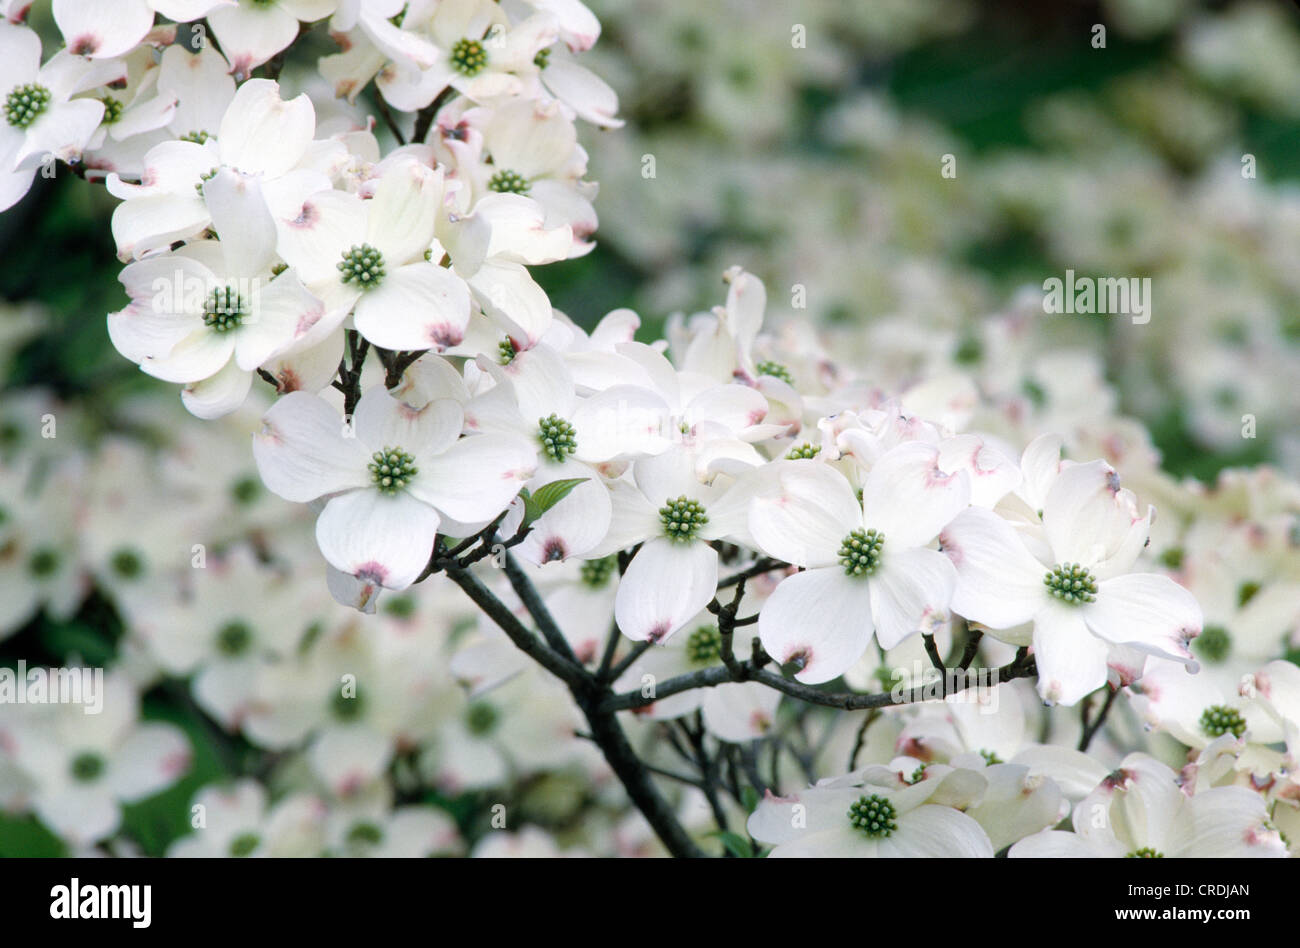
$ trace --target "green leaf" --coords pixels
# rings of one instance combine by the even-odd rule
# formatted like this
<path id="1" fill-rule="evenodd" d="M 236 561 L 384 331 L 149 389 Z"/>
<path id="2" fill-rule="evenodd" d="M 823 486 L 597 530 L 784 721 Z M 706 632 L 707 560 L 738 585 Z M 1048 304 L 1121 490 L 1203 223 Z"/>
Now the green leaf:
<path id="1" fill-rule="evenodd" d="M 548 511 L 571 493 L 574 488 L 590 478 L 572 478 L 551 482 L 539 488 L 531 494 L 523 494 L 525 501 L 525 524 L 532 524 Z"/>
<path id="2" fill-rule="evenodd" d="M 749 813 L 753 813 L 760 801 L 760 797 L 756 789 L 751 785 L 746 785 L 741 792 L 741 800 L 745 810 Z"/>
<path id="3" fill-rule="evenodd" d="M 754 858 L 754 852 L 750 840 L 733 832 L 727 832 L 717 833 L 725 849 L 734 856 L 741 858 Z"/>

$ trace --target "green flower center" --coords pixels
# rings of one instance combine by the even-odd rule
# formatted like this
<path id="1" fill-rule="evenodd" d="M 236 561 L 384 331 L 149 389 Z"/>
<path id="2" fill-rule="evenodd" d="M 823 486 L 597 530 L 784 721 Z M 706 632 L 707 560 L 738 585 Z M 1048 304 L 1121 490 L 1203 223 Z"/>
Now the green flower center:
<path id="1" fill-rule="evenodd" d="M 409 596 L 400 596 L 386 599 L 384 603 L 384 613 L 403 619 L 412 617 L 416 610 L 416 600 Z"/>
<path id="2" fill-rule="evenodd" d="M 1212 625 L 1204 628 L 1199 636 L 1192 640 L 1192 646 L 1200 656 L 1210 663 L 1221 663 L 1227 656 L 1231 647 L 1231 641 L 1228 631 L 1221 625 Z"/>
<path id="3" fill-rule="evenodd" d="M 549 62 L 550 54 L 550 48 L 548 47 L 539 51 L 534 58 L 534 65 L 540 70 L 545 69 Z"/>
<path id="4" fill-rule="evenodd" d="M 129 579 L 138 577 L 144 571 L 144 559 L 137 551 L 127 548 L 116 550 L 112 555 L 110 561 L 110 567 L 120 578 Z"/>
<path id="5" fill-rule="evenodd" d="M 237 656 L 248 650 L 253 640 L 253 634 L 251 629 L 246 623 L 236 620 L 226 624 L 219 629 L 216 638 L 216 647 L 222 654 L 232 657 Z"/>
<path id="6" fill-rule="evenodd" d="M 1004 761 L 993 751 L 985 749 L 980 749 L 979 753 L 984 759 L 987 765 L 991 766 L 1004 763 Z"/>
<path id="7" fill-rule="evenodd" d="M 770 376 L 778 378 L 792 386 L 794 385 L 793 377 L 784 365 L 773 361 L 760 361 L 755 368 L 759 376 Z"/>
<path id="8" fill-rule="evenodd" d="M 380 251 L 368 244 L 362 244 L 344 252 L 342 259 L 337 265 L 343 284 L 355 283 L 362 289 L 366 290 L 379 285 L 385 275 L 383 256 Z"/>
<path id="9" fill-rule="evenodd" d="M 261 843 L 260 837 L 257 833 L 247 832 L 239 835 L 230 841 L 229 848 L 229 856 L 240 858 L 249 856 Z"/>
<path id="10" fill-rule="evenodd" d="M 60 554 L 55 550 L 48 547 L 35 550 L 28 561 L 28 567 L 30 572 L 34 577 L 41 578 L 49 577 L 57 571 L 61 561 Z"/>
<path id="11" fill-rule="evenodd" d="M 518 353 L 511 339 L 507 338 L 498 343 L 498 348 L 499 356 L 498 360 L 501 365 L 506 365 L 510 364 Z"/>
<path id="12" fill-rule="evenodd" d="M 885 536 L 873 528 L 865 531 L 861 529 L 855 530 L 843 540 L 839 553 L 839 561 L 848 576 L 868 576 L 874 573 L 878 567 L 881 560 Z"/>
<path id="13" fill-rule="evenodd" d="M 1168 568 L 1176 570 L 1181 568 L 1185 555 L 1184 549 L 1176 547 L 1172 547 L 1165 550 L 1160 554 L 1159 561 Z"/>
<path id="14" fill-rule="evenodd" d="M 505 169 L 495 173 L 490 180 L 488 186 L 490 190 L 500 193 L 508 193 L 525 194 L 529 189 L 529 183 L 527 179 L 513 170 Z"/>
<path id="15" fill-rule="evenodd" d="M 1078 564 L 1065 563 L 1056 565 L 1051 571 L 1046 574 L 1043 581 L 1052 596 L 1068 604 L 1077 605 L 1096 601 L 1097 583 L 1090 571 Z"/>
<path id="16" fill-rule="evenodd" d="M 81 782 L 90 782 L 99 777 L 105 769 L 106 763 L 102 756 L 94 752 L 84 752 L 77 755 L 72 761 L 70 767 L 70 772 L 74 780 Z"/>
<path id="17" fill-rule="evenodd" d="M 470 704 L 467 709 L 465 718 L 466 726 L 473 735 L 483 736 L 489 734 L 496 726 L 499 720 L 499 714 L 495 706 L 488 702 L 482 701 L 477 701 Z"/>
<path id="18" fill-rule="evenodd" d="M 201 145 L 210 140 L 212 136 L 206 130 L 197 130 L 186 133 L 177 140 L 189 142 Z"/>
<path id="19" fill-rule="evenodd" d="M 1246 730 L 1246 723 L 1242 715 L 1237 709 L 1221 705 L 1207 707 L 1200 718 L 1200 725 L 1205 734 L 1212 738 L 1218 737 L 1229 732 L 1236 738 L 1240 738 Z"/>
<path id="20" fill-rule="evenodd" d="M 820 453 L 821 445 L 814 445 L 809 442 L 805 442 L 790 449 L 785 456 L 785 459 L 793 460 L 800 459 L 810 459 L 815 457 Z"/>
<path id="21" fill-rule="evenodd" d="M 909 785 L 915 785 L 923 780 L 928 764 L 922 763 L 915 769 L 908 780 Z"/>
<path id="22" fill-rule="evenodd" d="M 195 184 L 195 188 L 200 198 L 205 198 L 203 187 L 206 182 L 216 177 L 220 170 L 219 168 L 215 167 L 209 171 L 200 175 L 199 181 Z"/>
<path id="23" fill-rule="evenodd" d="M 979 362 L 983 354 L 983 344 L 977 336 L 967 335 L 960 340 L 952 355 L 953 360 L 957 363 L 963 365 L 971 365 Z"/>
<path id="24" fill-rule="evenodd" d="M 886 798 L 878 794 L 861 797 L 851 805 L 847 815 L 851 824 L 870 838 L 886 838 L 898 830 L 897 812 L 893 804 Z"/>
<path id="25" fill-rule="evenodd" d="M 576 449 L 576 431 L 570 423 L 554 414 L 538 420 L 538 438 L 546 455 L 555 462 L 563 462 L 567 456 L 574 453 Z"/>
<path id="26" fill-rule="evenodd" d="M 595 589 L 602 588 L 607 585 L 616 567 L 616 556 L 608 556 L 598 559 L 584 561 L 581 566 L 580 573 L 582 582 L 589 587 Z"/>
<path id="27" fill-rule="evenodd" d="M 1127 853 L 1125 858 L 1164 858 L 1164 854 L 1150 847 L 1143 847 L 1134 851 Z"/>
<path id="28" fill-rule="evenodd" d="M 341 690 L 335 692 L 331 699 L 330 709 L 336 719 L 342 721 L 351 721 L 360 717 L 364 707 L 362 692 L 358 689 L 350 696 Z"/>
<path id="29" fill-rule="evenodd" d="M 231 495 L 236 502 L 242 505 L 250 504 L 258 497 L 261 491 L 261 483 L 257 478 L 249 476 L 239 479 L 231 486 Z"/>
<path id="30" fill-rule="evenodd" d="M 36 121 L 48 108 L 52 99 L 52 94 L 47 88 L 36 83 L 27 83 L 13 89 L 8 95 L 5 102 L 6 119 L 10 125 L 16 128 L 26 129 Z"/>
<path id="31" fill-rule="evenodd" d="M 99 100 L 103 103 L 105 111 L 102 120 L 103 124 L 108 125 L 116 123 L 120 118 L 124 109 L 124 104 L 120 101 L 111 96 L 107 96 Z"/>
<path id="32" fill-rule="evenodd" d="M 479 40 L 464 38 L 459 40 L 453 45 L 450 58 L 452 67 L 464 76 L 471 77 L 477 75 L 487 65 L 487 54 L 482 44 Z"/>
<path id="33" fill-rule="evenodd" d="M 239 328 L 246 315 L 245 305 L 237 290 L 228 286 L 215 288 L 209 295 L 204 304 L 203 323 L 214 332 L 223 333 Z"/>
<path id="34" fill-rule="evenodd" d="M 716 626 L 701 626 L 692 633 L 687 641 L 686 649 L 687 655 L 692 662 L 698 664 L 704 664 L 714 662 L 720 658 L 722 641 L 720 632 Z"/>
<path id="35" fill-rule="evenodd" d="M 400 448 L 386 447 L 381 451 L 375 452 L 368 467 L 375 484 L 382 493 L 393 495 L 407 487 L 411 479 L 418 473 L 413 456 Z"/>
<path id="36" fill-rule="evenodd" d="M 360 822 L 353 825 L 346 835 L 346 842 L 349 848 L 360 849 L 381 843 L 383 839 L 383 832 L 376 824 L 368 822 Z"/>
<path id="37" fill-rule="evenodd" d="M 1262 587 L 1260 583 L 1253 581 L 1248 581 L 1241 584 L 1238 591 L 1238 602 L 1239 606 L 1243 607 L 1252 600 Z"/>
<path id="38" fill-rule="evenodd" d="M 665 534 L 668 539 L 678 543 L 686 543 L 694 539 L 700 529 L 709 522 L 702 504 L 683 495 L 675 499 L 668 499 L 659 511 Z"/>

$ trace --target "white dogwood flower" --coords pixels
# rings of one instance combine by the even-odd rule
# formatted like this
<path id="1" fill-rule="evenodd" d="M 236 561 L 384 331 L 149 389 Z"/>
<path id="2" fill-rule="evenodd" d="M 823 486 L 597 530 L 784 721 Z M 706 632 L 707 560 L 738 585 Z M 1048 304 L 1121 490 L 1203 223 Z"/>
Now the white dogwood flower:
<path id="1" fill-rule="evenodd" d="M 281 215 L 277 221 L 280 254 L 331 308 L 352 309 L 355 328 L 373 344 L 395 350 L 445 349 L 461 343 L 471 315 L 470 293 L 458 275 L 425 256 L 433 243 L 438 216 L 443 212 L 444 175 L 406 155 L 388 165 L 368 201 L 356 194 L 333 190 L 316 193 L 298 208 Z"/>
<path id="2" fill-rule="evenodd" d="M 269 490 L 297 503 L 328 497 L 316 525 L 316 539 L 326 560 L 339 571 L 394 589 L 402 589 L 414 582 L 428 562 L 443 515 L 462 523 L 487 522 L 502 511 L 532 474 L 536 455 L 526 443 L 506 436 L 485 434 L 460 439 L 463 417 L 460 406 L 449 400 L 435 401 L 417 412 L 378 387 L 362 396 L 353 418 L 355 436 L 349 438 L 336 411 L 320 397 L 301 392 L 287 394 L 267 412 L 253 445 L 259 471 Z"/>
<path id="3" fill-rule="evenodd" d="M 1034 552 L 1010 523 L 988 509 L 974 507 L 962 513 L 941 533 L 941 547 L 956 569 L 958 580 L 952 604 L 955 611 L 994 630 L 1006 630 L 1032 621 L 1040 694 L 1047 701 L 1073 704 L 1106 682 L 1108 656 L 1113 645 L 1197 667 L 1187 645 L 1201 630 L 1201 610 L 1192 595 L 1166 576 L 1128 573 L 1147 539 L 1151 514 L 1140 515 L 1131 493 L 1120 488 L 1117 474 L 1103 460 L 1068 467 L 1055 478 L 1043 501 L 1040 536 L 1028 535 Z"/>
<path id="4" fill-rule="evenodd" d="M 125 69 L 115 63 L 97 63 L 61 49 L 42 67 L 40 38 L 32 29 L 5 21 L 0 23 L 0 95 L 4 96 L 4 120 L 0 127 L 0 211 L 18 202 L 28 191 L 39 167 L 56 159 L 75 163 L 88 146 L 105 113 L 105 103 L 90 97 L 74 98 L 78 94 L 124 77 Z"/>
<path id="5" fill-rule="evenodd" d="M 1145 754 L 1131 754 L 1096 790 L 1076 806 L 1073 817 L 1074 832 L 1047 829 L 1017 842 L 1008 853 L 1012 857 L 1207 858 L 1284 857 L 1288 852 L 1276 829 L 1269 827 L 1264 797 L 1243 787 L 1217 787 L 1189 796 L 1178 784 L 1177 775 L 1165 765 Z"/>
<path id="6" fill-rule="evenodd" d="M 928 544 L 968 503 L 971 488 L 964 470 L 951 475 L 938 468 L 938 449 L 918 442 L 903 444 L 880 457 L 866 478 L 860 500 L 844 476 L 827 464 L 777 461 L 779 489 L 759 495 L 751 504 L 748 529 L 762 552 L 806 569 L 783 580 L 765 604 L 758 624 L 764 648 L 781 663 L 798 663 L 797 679 L 809 683 L 829 682 L 850 668 L 864 652 L 874 636 L 883 649 L 893 648 L 924 625 L 927 619 L 946 616 L 956 579 L 952 565 Z"/>
<path id="7" fill-rule="evenodd" d="M 983 791 L 986 781 L 974 771 L 955 771 L 938 764 L 927 778 L 910 785 L 883 767 L 871 767 L 855 775 L 821 781 L 818 785 L 785 798 L 769 793 L 750 816 L 746 827 L 754 839 L 776 846 L 769 855 L 774 858 L 836 857 L 847 858 L 992 858 L 993 846 L 981 825 L 956 807 L 968 806 Z"/>

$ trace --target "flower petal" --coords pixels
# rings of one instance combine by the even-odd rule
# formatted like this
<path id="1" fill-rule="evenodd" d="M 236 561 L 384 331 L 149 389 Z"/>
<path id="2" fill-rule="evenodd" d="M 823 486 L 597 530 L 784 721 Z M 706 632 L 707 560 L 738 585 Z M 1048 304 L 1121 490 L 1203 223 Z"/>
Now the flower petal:
<path id="1" fill-rule="evenodd" d="M 357 302 L 354 319 L 357 330 L 374 344 L 393 351 L 434 349 L 440 351 L 461 344 L 471 315 L 470 293 L 464 281 L 451 270 L 425 262 L 417 262 L 389 272 L 380 285 L 366 291 Z"/>
<path id="2" fill-rule="evenodd" d="M 758 624 L 760 639 L 765 650 L 782 665 L 797 660 L 803 663 L 795 678 L 807 684 L 815 684 L 833 680 L 854 665 L 869 645 L 873 631 L 869 582 L 846 576 L 840 566 L 795 573 L 781 581 L 762 607 Z"/>
<path id="3" fill-rule="evenodd" d="M 996 629 L 1010 628 L 1028 621 L 1048 599 L 1042 582 L 1047 569 L 1031 556 L 1009 523 L 985 508 L 972 507 L 958 515 L 939 535 L 942 553 L 950 559 L 956 568 L 957 582 L 951 603 L 953 610 L 964 617 Z"/>
<path id="4" fill-rule="evenodd" d="M 1050 604 L 1034 617 L 1033 650 L 1037 662 L 1039 694 L 1047 701 L 1072 705 L 1104 684 L 1107 678 L 1107 644 L 1090 632 L 1079 610 L 1070 606 Z"/>
<path id="5" fill-rule="evenodd" d="M 1096 601 L 1082 606 L 1080 610 L 1088 626 L 1094 634 L 1112 643 L 1129 646 L 1145 653 L 1181 661 L 1190 666 L 1197 666 L 1188 648 L 1190 641 L 1202 631 L 1203 618 L 1199 604 L 1190 592 L 1166 576 L 1154 574 L 1129 574 L 1102 581 L 1099 585 Z"/>
<path id="6" fill-rule="evenodd" d="M 620 582 L 615 602 L 615 618 L 623 634 L 634 640 L 662 642 L 694 618 L 708 603 L 716 592 L 718 573 L 718 555 L 712 548 L 701 542 L 678 543 L 666 538 L 656 538 L 645 543 L 632 561 Z"/>
<path id="7" fill-rule="evenodd" d="M 533 474 L 536 466 L 536 452 L 525 441 L 507 435 L 483 434 L 462 438 L 437 457 L 419 458 L 418 473 L 408 487 L 410 493 L 455 520 L 467 523 L 489 520 L 502 512 Z"/>
<path id="8" fill-rule="evenodd" d="M 924 630 L 947 614 L 956 582 L 956 572 L 950 560 L 941 553 L 929 549 L 914 548 L 896 553 L 886 550 L 877 572 L 866 580 L 870 588 L 871 612 L 875 626 L 877 639 L 883 649 L 894 648 L 913 633 Z"/>
<path id="9" fill-rule="evenodd" d="M 936 447 L 919 442 L 906 442 L 885 453 L 873 466 L 863 487 L 863 520 L 865 525 L 884 533 L 886 542 L 896 549 L 926 545 L 969 504 L 970 496 L 969 478 L 965 471 L 947 473 L 938 468 L 939 452 Z"/>
<path id="10" fill-rule="evenodd" d="M 426 567 L 440 522 L 437 512 L 408 493 L 400 492 L 390 496 L 372 488 L 347 492 L 328 501 L 317 522 L 316 538 L 324 558 L 338 570 L 361 579 L 373 580 L 386 588 L 398 590 L 408 587 Z"/>
<path id="11" fill-rule="evenodd" d="M 327 494 L 371 485 L 371 478 L 366 466 L 370 458 L 358 439 L 345 436 L 343 420 L 329 404 L 316 395 L 298 391 L 285 395 L 265 413 L 261 430 L 254 435 L 253 452 L 262 480 L 271 491 L 288 500 L 306 502 Z"/>

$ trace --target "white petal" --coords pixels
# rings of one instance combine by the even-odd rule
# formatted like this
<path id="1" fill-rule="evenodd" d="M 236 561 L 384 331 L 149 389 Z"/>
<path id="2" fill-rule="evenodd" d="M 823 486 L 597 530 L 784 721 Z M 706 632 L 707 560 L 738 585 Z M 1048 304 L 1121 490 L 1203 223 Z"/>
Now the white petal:
<path id="1" fill-rule="evenodd" d="M 663 431 L 669 407 L 658 395 L 649 390 L 628 385 L 619 385 L 579 402 L 570 419 L 575 428 L 577 441 L 576 456 L 593 463 L 605 462 L 615 458 L 663 452 L 670 444 Z"/>
<path id="2" fill-rule="evenodd" d="M 380 386 L 367 391 L 358 402 L 353 416 L 358 439 L 372 452 L 388 447 L 400 447 L 415 456 L 418 462 L 442 453 L 452 446 L 460 435 L 463 421 L 463 410 L 454 400 L 440 399 L 429 402 L 421 409 L 416 409 L 391 395 Z"/>
<path id="3" fill-rule="evenodd" d="M 536 564 L 563 560 L 571 556 L 581 556 L 596 546 L 608 533 L 612 508 L 609 492 L 597 473 L 579 462 L 560 465 L 548 464 L 534 481 L 531 489 L 556 480 L 586 477 L 586 481 L 576 486 L 569 494 L 534 523 L 531 531 L 519 548 L 520 556 Z"/>
<path id="4" fill-rule="evenodd" d="M 741 743 L 767 736 L 774 722 L 781 693 L 756 682 L 722 684 L 705 692 L 701 706 L 703 722 L 707 730 L 721 741 Z"/>
<path id="5" fill-rule="evenodd" d="M 306 502 L 321 496 L 346 489 L 369 486 L 372 482 L 367 467 L 369 456 L 358 440 L 344 436 L 343 420 L 330 405 L 316 395 L 300 391 L 286 394 L 264 415 L 262 429 L 254 435 L 253 452 L 262 480 L 272 492 L 290 501 Z"/>
<path id="6" fill-rule="evenodd" d="M 240 368 L 232 358 L 221 370 L 205 379 L 188 385 L 182 392 L 182 401 L 189 412 L 199 418 L 210 419 L 221 417 L 235 411 L 244 404 L 251 387 L 253 372 Z"/>
<path id="7" fill-rule="evenodd" d="M 574 61 L 557 57 L 551 60 L 542 72 L 541 78 L 546 87 L 558 98 L 573 109 L 579 118 L 606 128 L 620 128 L 624 122 L 616 117 L 619 105 L 617 94 L 596 74 Z"/>
<path id="8" fill-rule="evenodd" d="M 215 333 L 203 327 L 186 336 L 165 357 L 148 357 L 141 361 L 141 368 L 149 374 L 166 381 L 188 384 L 210 378 L 227 365 L 232 359 L 235 341 L 231 333 Z"/>
<path id="9" fill-rule="evenodd" d="M 1069 606 L 1052 604 L 1046 607 L 1036 616 L 1033 637 L 1033 650 L 1037 665 L 1039 694 L 1046 700 L 1070 706 L 1103 685 L 1107 677 L 1107 645 L 1089 631 L 1079 610 Z"/>
<path id="10" fill-rule="evenodd" d="M 758 625 L 760 638 L 765 650 L 782 665 L 800 658 L 803 667 L 794 677 L 805 683 L 816 684 L 832 680 L 850 668 L 863 654 L 871 640 L 873 629 L 868 581 L 846 576 L 840 566 L 795 573 L 782 581 L 763 605 Z"/>
<path id="11" fill-rule="evenodd" d="M 520 439 L 505 435 L 483 434 L 462 438 L 443 453 L 430 459 L 420 458 L 418 473 L 408 488 L 410 492 L 452 519 L 467 523 L 490 520 L 506 508 L 535 471 L 536 455 L 532 447 Z"/>
<path id="12" fill-rule="evenodd" d="M 866 580 L 870 587 L 871 611 L 879 643 L 884 650 L 894 648 L 913 633 L 927 628 L 947 614 L 956 580 L 956 573 L 950 561 L 941 552 L 925 549 L 912 549 L 894 553 L 887 549 L 876 573 Z"/>
<path id="13" fill-rule="evenodd" d="M 330 500 L 318 519 L 316 529 L 317 542 L 326 560 L 338 570 L 356 577 L 372 580 L 387 588 L 400 590 L 410 586 L 427 565 L 440 522 L 437 512 L 404 491 L 389 496 L 371 488 L 345 493 Z"/>
<path id="14" fill-rule="evenodd" d="M 1025 838 L 1013 845 L 1007 854 L 1009 858 L 1029 858 L 1040 859 L 1063 858 L 1071 859 L 1100 857 L 1105 855 L 1104 851 L 1094 848 L 1083 838 L 1072 832 L 1052 830 L 1046 830 Z"/>
<path id="15" fill-rule="evenodd" d="M 768 415 L 768 402 L 756 388 L 738 384 L 726 384 L 712 387 L 696 395 L 686 407 L 683 416 L 686 423 L 692 427 L 702 421 L 716 422 L 735 432 L 760 423 Z"/>
<path id="16" fill-rule="evenodd" d="M 883 532 L 886 542 L 898 548 L 926 545 L 968 505 L 970 496 L 969 478 L 965 472 L 947 473 L 940 470 L 938 448 L 919 442 L 907 442 L 885 453 L 872 468 L 863 487 L 863 519 L 866 526 Z"/>
<path id="17" fill-rule="evenodd" d="M 354 319 L 357 330 L 374 344 L 392 350 L 446 349 L 461 344 L 471 315 L 470 293 L 463 280 L 450 270 L 425 262 L 418 262 L 387 273 L 380 285 L 363 293 L 356 306 Z"/>
<path id="18" fill-rule="evenodd" d="M 382 253 L 389 272 L 423 255 L 433 241 L 436 218 L 442 209 L 443 179 L 441 174 L 411 158 L 404 158 L 387 169 L 375 186 L 374 197 L 368 202 L 369 220 L 368 241 Z"/>
<path id="19" fill-rule="evenodd" d="M 1021 459 L 1023 478 L 1020 492 L 1033 511 L 1043 510 L 1047 495 L 1061 470 L 1061 452 L 1062 440 L 1059 435 L 1047 433 L 1036 438 L 1026 447 Z"/>
<path id="20" fill-rule="evenodd" d="M 516 343 L 516 348 L 528 348 L 538 342 L 551 324 L 552 310 L 549 299 L 523 266 L 516 264 L 487 262 L 468 281 L 474 295 L 487 315 L 497 321 Z"/>
<path id="21" fill-rule="evenodd" d="M 286 10 L 282 2 L 268 7 L 257 3 L 242 2 L 239 6 L 216 8 L 208 14 L 208 20 L 221 47 L 230 61 L 232 72 L 238 77 L 247 79 L 253 68 L 264 63 L 294 42 L 298 34 L 299 26 L 297 18 Z M 221 135 L 225 135 L 224 126 Z"/>
<path id="22" fill-rule="evenodd" d="M 1242 786 L 1227 786 L 1209 789 L 1190 798 L 1187 803 L 1180 856 L 1217 859 L 1256 857 L 1286 857 L 1287 850 L 1277 831 L 1266 827 L 1268 812 L 1264 797 Z"/>
<path id="23" fill-rule="evenodd" d="M 946 806 L 924 804 L 902 815 L 899 820 L 899 831 L 879 842 L 880 857 L 909 858 L 993 858 L 994 851 L 988 836 L 976 820 L 957 810 Z"/>
<path id="24" fill-rule="evenodd" d="M 27 130 L 26 143 L 16 156 L 16 170 L 43 163 L 50 154 L 68 162 L 79 159 L 103 117 L 104 105 L 97 100 L 87 99 L 76 99 L 69 102 L 52 106 Z"/>
<path id="25" fill-rule="evenodd" d="M 956 567 L 957 582 L 952 601 L 952 609 L 964 617 L 996 629 L 1005 629 L 1027 622 L 1048 599 L 1043 583 L 1047 570 L 1030 555 L 1009 523 L 988 509 L 972 507 L 959 515 L 939 534 L 942 551 Z"/>
<path id="26" fill-rule="evenodd" d="M 646 542 L 634 558 L 620 582 L 615 603 L 615 617 L 623 634 L 637 641 L 647 640 L 662 642 L 693 619 L 715 595 L 718 575 L 718 556 L 712 548 L 701 542 L 678 543 L 661 537 Z"/>
<path id="27" fill-rule="evenodd" d="M 862 526 L 862 512 L 851 486 L 837 470 L 821 463 L 778 462 L 770 468 L 779 474 L 779 491 L 761 494 L 750 503 L 749 531 L 762 552 L 791 564 L 815 568 L 838 563 L 840 546 L 847 536 Z"/>
<path id="28" fill-rule="evenodd" d="M 338 191 L 325 191 L 313 195 L 292 211 L 284 212 L 277 218 L 278 251 L 309 286 L 327 282 L 339 283 L 339 265 L 345 252 L 364 241 L 366 212 L 363 201 L 355 194 Z"/>
<path id="29" fill-rule="evenodd" d="M 181 730 L 169 724 L 155 723 L 141 723 L 118 748 L 111 761 L 108 779 L 116 796 L 123 801 L 132 802 L 145 798 L 169 786 L 188 770 L 192 755 L 189 743 Z"/>
<path id="30" fill-rule="evenodd" d="M 204 184 L 204 195 L 211 215 L 213 228 L 220 239 L 226 262 L 228 275 L 237 278 L 257 277 L 269 270 L 274 257 L 277 237 L 275 223 L 267 207 L 257 178 L 221 168 L 216 176 Z"/>
<path id="31" fill-rule="evenodd" d="M 1126 568 L 1140 552 L 1149 532 L 1149 516 L 1139 513 L 1132 492 L 1119 488 L 1119 476 L 1106 461 L 1098 461 L 1066 467 L 1056 479 L 1044 503 L 1042 518 L 1045 534 L 1058 563 L 1077 563 L 1089 568 L 1102 579 L 1109 572 Z M 1105 572 L 1096 568 L 1103 564 L 1110 568 Z"/>
<path id="32" fill-rule="evenodd" d="M 1194 596 L 1167 576 L 1152 574 L 1129 574 L 1102 581 L 1099 585 L 1096 601 L 1082 606 L 1080 611 L 1092 632 L 1109 642 L 1129 646 L 1145 653 L 1178 660 L 1192 666 L 1196 665 L 1188 648 L 1189 641 L 1201 632 L 1203 620 L 1201 610 Z"/>
<path id="33" fill-rule="evenodd" d="M 218 145 L 223 163 L 246 173 L 275 177 L 283 174 L 299 163 L 315 133 L 315 112 L 310 99 L 305 93 L 287 102 L 281 99 L 278 83 L 270 80 L 252 78 L 239 87 L 218 132 Z M 215 11 L 212 16 L 215 31 L 217 15 L 227 15 L 227 11 Z"/>
<path id="34" fill-rule="evenodd" d="M 140 43 L 153 25 L 154 12 L 144 0 L 116 0 L 112 3 L 106 3 L 101 0 L 54 0 L 53 11 L 56 22 L 64 37 L 67 48 L 74 53 L 95 57 L 109 58 L 123 55 Z"/>
<path id="35" fill-rule="evenodd" d="M 286 271 L 265 286 L 259 285 L 249 304 L 249 311 L 236 333 L 236 359 L 241 367 L 250 371 L 299 343 L 308 346 L 307 335 L 318 336 L 326 328 L 322 321 L 330 321 L 332 315 L 326 313 L 322 302 L 306 290 L 293 271 Z M 332 317 L 342 319 L 337 313 Z"/>

